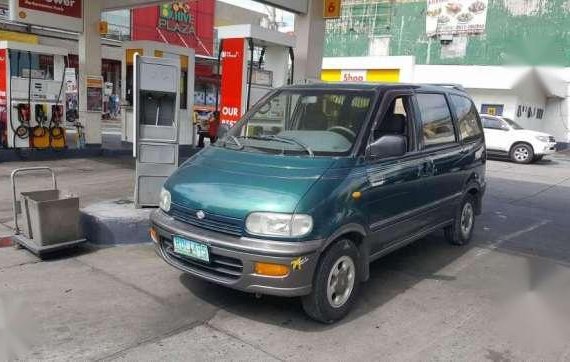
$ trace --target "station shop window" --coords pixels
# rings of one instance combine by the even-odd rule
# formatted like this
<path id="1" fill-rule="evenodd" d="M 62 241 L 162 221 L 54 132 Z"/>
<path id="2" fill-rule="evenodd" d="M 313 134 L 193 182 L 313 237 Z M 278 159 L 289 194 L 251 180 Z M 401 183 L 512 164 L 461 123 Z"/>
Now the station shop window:
<path id="1" fill-rule="evenodd" d="M 52 80 L 54 79 L 54 56 L 45 54 L 31 53 L 26 51 L 10 50 L 11 76 L 16 77 L 39 79 Z"/>

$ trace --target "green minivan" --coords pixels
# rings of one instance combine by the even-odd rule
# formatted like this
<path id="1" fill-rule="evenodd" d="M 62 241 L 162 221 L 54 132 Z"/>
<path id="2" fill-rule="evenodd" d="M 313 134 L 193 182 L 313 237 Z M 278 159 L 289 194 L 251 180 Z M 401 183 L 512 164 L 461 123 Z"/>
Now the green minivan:
<path id="1" fill-rule="evenodd" d="M 151 233 L 158 254 L 169 264 L 194 276 L 225 286 L 252 293 L 302 298 L 304 309 L 315 320 L 330 323 L 343 318 L 354 304 L 360 284 L 368 279 L 370 262 L 441 228 L 450 243 L 460 245 L 468 243 L 472 236 L 475 216 L 481 212 L 485 183 L 486 148 L 479 114 L 471 99 L 460 87 L 398 84 L 315 84 L 282 87 L 265 96 L 216 142 L 187 160 L 166 182 L 160 196 L 160 208 L 151 215 Z"/>

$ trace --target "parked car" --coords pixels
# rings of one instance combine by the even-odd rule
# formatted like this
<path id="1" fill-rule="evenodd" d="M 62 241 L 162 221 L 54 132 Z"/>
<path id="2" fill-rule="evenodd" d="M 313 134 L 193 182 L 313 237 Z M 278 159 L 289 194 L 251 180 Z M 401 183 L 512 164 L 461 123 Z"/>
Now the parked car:
<path id="1" fill-rule="evenodd" d="M 509 118 L 482 114 L 481 117 L 484 129 L 486 145 L 489 156 L 509 157 L 513 162 L 526 164 L 541 160 L 544 156 L 552 154 L 556 152 L 556 142 L 554 137 L 548 134 L 531 130 L 525 129 Z"/>
<path id="2" fill-rule="evenodd" d="M 166 182 L 160 196 L 160 209 L 151 215 L 151 233 L 158 253 L 168 264 L 202 279 L 247 292 L 290 297 L 301 296 L 305 310 L 314 320 L 329 323 L 342 319 L 353 306 L 361 283 L 369 278 L 369 263 L 439 229 L 443 229 L 450 244 L 463 245 L 471 240 L 476 215 L 480 213 L 485 189 L 485 168 L 486 156 L 483 132 L 477 110 L 467 94 L 457 89 L 425 85 L 351 84 L 290 85 L 276 90 L 255 105 L 223 138 L 186 161 Z"/>

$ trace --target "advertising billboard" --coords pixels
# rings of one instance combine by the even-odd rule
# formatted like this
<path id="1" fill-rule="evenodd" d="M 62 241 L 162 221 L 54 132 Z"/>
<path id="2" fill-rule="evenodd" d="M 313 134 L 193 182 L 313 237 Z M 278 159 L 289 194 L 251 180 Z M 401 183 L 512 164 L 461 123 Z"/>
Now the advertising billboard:
<path id="1" fill-rule="evenodd" d="M 244 74 L 245 39 L 241 38 L 224 39 L 222 47 L 221 60 L 222 75 L 221 80 L 221 113 L 220 120 L 222 124 L 232 125 L 240 119 L 242 113 Z"/>
<path id="2" fill-rule="evenodd" d="M 426 36 L 449 35 L 456 35 L 479 34 L 484 33 L 485 29 L 488 4 L 488 0 L 427 0 L 426 21 Z"/>
<path id="3" fill-rule="evenodd" d="M 79 32 L 83 32 L 83 27 L 82 0 L 10 0 L 10 16 L 11 20 L 32 25 L 43 26 L 72 31 Z"/>

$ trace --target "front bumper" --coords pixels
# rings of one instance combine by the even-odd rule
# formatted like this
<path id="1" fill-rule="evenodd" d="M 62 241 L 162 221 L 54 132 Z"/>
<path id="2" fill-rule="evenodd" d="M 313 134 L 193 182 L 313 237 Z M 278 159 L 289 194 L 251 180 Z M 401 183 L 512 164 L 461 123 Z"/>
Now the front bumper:
<path id="1" fill-rule="evenodd" d="M 540 155 L 547 155 L 554 154 L 556 151 L 556 147 L 557 143 L 555 142 L 548 142 L 550 143 L 543 144 L 540 149 L 539 147 L 536 151 L 535 154 Z"/>
<path id="2" fill-rule="evenodd" d="M 159 242 L 155 242 L 156 253 L 172 266 L 197 277 L 222 285 L 247 292 L 283 296 L 299 296 L 311 293 L 313 275 L 324 240 L 315 240 L 303 242 L 285 242 L 233 236 L 207 230 L 176 220 L 159 209 L 151 214 L 151 223 L 158 235 Z M 205 263 L 173 253 L 172 242 L 174 235 L 203 243 L 209 247 L 211 263 Z M 272 277 L 255 274 L 254 267 L 254 262 L 262 262 L 288 265 L 290 269 L 289 274 L 283 277 Z"/>

